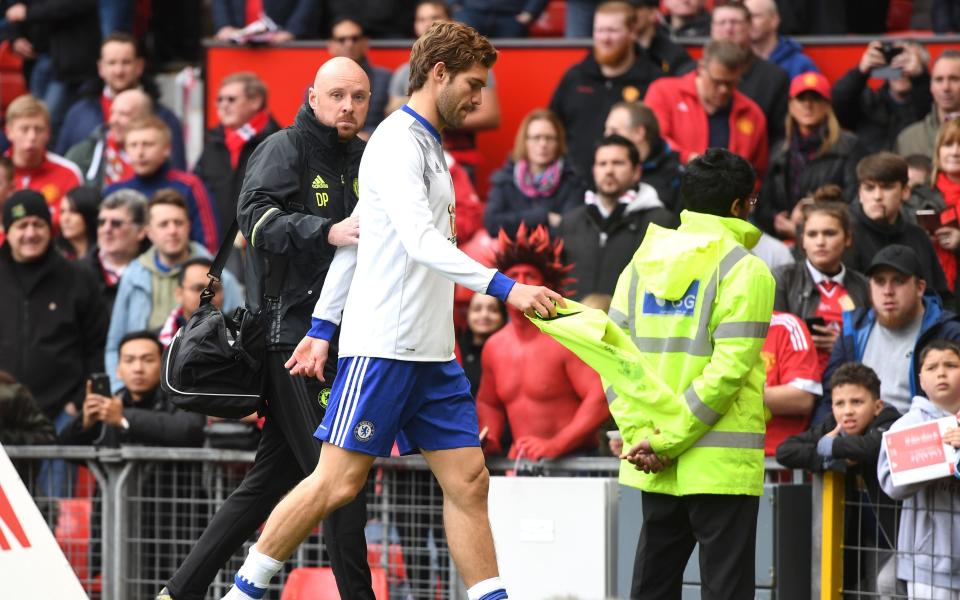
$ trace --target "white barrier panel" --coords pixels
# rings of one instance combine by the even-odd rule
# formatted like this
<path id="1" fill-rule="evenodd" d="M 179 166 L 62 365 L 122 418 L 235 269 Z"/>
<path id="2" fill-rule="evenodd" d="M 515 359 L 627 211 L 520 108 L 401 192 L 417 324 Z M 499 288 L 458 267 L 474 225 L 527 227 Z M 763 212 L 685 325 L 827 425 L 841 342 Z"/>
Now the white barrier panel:
<path id="1" fill-rule="evenodd" d="M 61 600 L 88 600 L 87 596 L 45 521 L 9 459 L 2 445 L 0 445 L 0 578 L 4 598 L 47 598 Z"/>
<path id="2" fill-rule="evenodd" d="M 615 574 L 617 481 L 613 479 L 593 478 L 491 477 L 488 505 L 500 573 L 510 596 L 532 600 L 561 597 L 574 597 L 580 600 L 600 600 L 614 596 Z"/>

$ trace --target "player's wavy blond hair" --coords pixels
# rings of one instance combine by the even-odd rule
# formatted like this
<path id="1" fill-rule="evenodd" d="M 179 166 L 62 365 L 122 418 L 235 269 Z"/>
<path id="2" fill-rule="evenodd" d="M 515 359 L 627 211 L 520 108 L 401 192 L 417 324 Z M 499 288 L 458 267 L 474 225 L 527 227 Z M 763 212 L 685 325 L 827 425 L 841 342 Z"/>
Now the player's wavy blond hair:
<path id="1" fill-rule="evenodd" d="M 567 275 L 574 265 L 565 265 L 561 259 L 563 247 L 563 240 L 551 240 L 547 228 L 541 225 L 530 231 L 525 223 L 521 223 L 513 240 L 502 227 L 499 233 L 499 248 L 495 254 L 496 266 L 500 272 L 505 272 L 518 264 L 529 265 L 541 274 L 545 286 L 563 295 L 576 292 L 566 288 L 577 281 Z"/>

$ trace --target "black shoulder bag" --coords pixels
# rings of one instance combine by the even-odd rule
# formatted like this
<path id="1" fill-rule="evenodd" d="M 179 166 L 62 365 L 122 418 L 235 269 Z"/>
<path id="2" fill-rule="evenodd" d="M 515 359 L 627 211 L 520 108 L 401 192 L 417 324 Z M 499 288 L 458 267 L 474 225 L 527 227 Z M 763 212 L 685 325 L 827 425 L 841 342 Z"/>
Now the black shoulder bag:
<path id="1" fill-rule="evenodd" d="M 199 308 L 176 334 L 164 354 L 161 377 L 161 386 L 178 408 L 221 418 L 239 418 L 258 411 L 263 390 L 266 336 L 257 316 L 240 306 L 229 318 L 213 305 L 213 285 L 220 281 L 223 268 L 232 248 L 239 227 L 235 219 L 223 240 L 208 274 L 209 282 L 202 292 Z M 266 283 L 266 296 L 276 297 L 282 284 L 282 276 L 269 276 Z"/>

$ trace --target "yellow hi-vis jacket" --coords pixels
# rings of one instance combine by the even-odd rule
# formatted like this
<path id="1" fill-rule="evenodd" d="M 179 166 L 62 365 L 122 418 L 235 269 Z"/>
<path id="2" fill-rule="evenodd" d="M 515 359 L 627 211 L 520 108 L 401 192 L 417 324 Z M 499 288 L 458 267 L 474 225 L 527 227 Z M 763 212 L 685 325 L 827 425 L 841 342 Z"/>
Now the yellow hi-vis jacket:
<path id="1" fill-rule="evenodd" d="M 706 494 L 762 495 L 763 482 L 765 418 L 763 399 L 765 372 L 760 353 L 771 317 L 776 283 L 765 264 L 747 251 L 759 241 L 760 231 L 746 221 L 686 211 L 681 214 L 681 226 L 675 231 L 651 225 L 640 248 L 620 276 L 609 311 L 610 319 L 626 332 L 645 358 L 645 364 L 673 393 L 656 392 L 659 386 L 646 386 L 651 392 L 637 397 L 619 397 L 612 386 L 608 387 L 609 408 L 623 434 L 625 450 L 647 437 L 656 453 L 671 458 L 671 465 L 657 474 L 645 474 L 624 460 L 620 472 L 620 482 L 648 491 L 673 495 Z"/>

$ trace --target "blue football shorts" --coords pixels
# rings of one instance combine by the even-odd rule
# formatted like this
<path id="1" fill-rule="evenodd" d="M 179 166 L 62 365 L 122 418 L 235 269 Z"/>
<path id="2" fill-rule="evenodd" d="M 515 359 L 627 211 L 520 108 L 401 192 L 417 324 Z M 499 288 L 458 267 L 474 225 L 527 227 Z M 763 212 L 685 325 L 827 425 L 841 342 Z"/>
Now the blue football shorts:
<path id="1" fill-rule="evenodd" d="M 377 456 L 390 456 L 395 439 L 401 454 L 466 447 L 476 447 L 480 445 L 475 401 L 470 392 L 470 384 L 462 368 L 456 360 L 445 362 L 419 362 L 370 357 L 344 357 L 338 361 L 338 373 L 333 383 L 325 416 L 314 435 L 322 441 L 350 450 Z"/>

